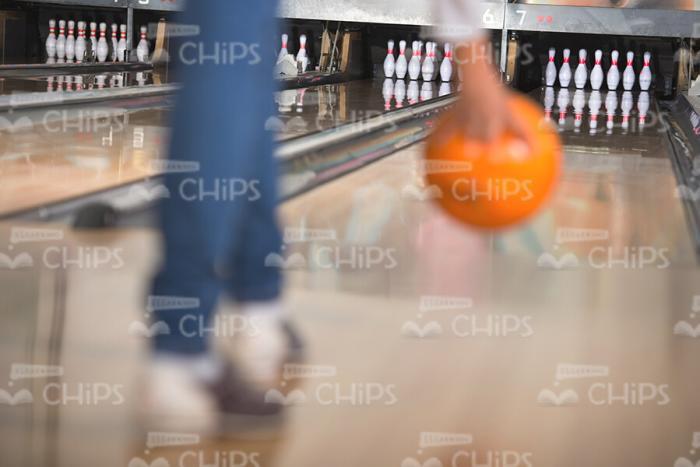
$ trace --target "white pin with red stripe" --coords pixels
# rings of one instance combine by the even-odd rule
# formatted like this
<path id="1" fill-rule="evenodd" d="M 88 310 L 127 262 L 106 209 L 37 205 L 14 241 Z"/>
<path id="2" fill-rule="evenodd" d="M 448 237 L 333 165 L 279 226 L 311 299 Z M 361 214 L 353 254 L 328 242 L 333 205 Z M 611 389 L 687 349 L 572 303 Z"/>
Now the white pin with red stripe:
<path id="1" fill-rule="evenodd" d="M 563 62 L 562 66 L 559 71 L 559 78 L 560 84 L 562 88 L 568 88 L 570 84 L 572 76 L 571 68 L 569 63 L 570 57 L 570 49 L 564 49 L 563 54 Z"/>
<path id="2" fill-rule="evenodd" d="M 282 46 L 278 55 L 277 62 L 278 64 L 285 56 L 289 55 L 288 48 L 288 38 L 289 38 L 288 34 L 282 34 Z"/>
<path id="3" fill-rule="evenodd" d="M 584 89 L 588 80 L 587 57 L 587 52 L 584 48 L 579 51 L 579 64 L 575 72 L 574 81 L 577 89 Z"/>
<path id="4" fill-rule="evenodd" d="M 591 86 L 593 90 L 600 90 L 602 86 L 604 79 L 604 74 L 603 69 L 601 63 L 603 54 L 602 50 L 596 50 L 595 55 L 595 65 L 591 73 L 590 78 Z"/>
<path id="5" fill-rule="evenodd" d="M 104 22 L 99 24 L 100 36 L 97 45 L 96 55 L 99 62 L 105 62 L 107 58 L 109 51 L 108 44 L 106 38 L 106 32 L 107 26 Z"/>
<path id="6" fill-rule="evenodd" d="M 52 18 L 49 22 L 49 34 L 46 40 L 45 45 L 48 59 L 55 58 L 56 54 L 56 33 L 55 35 L 56 27 L 56 20 Z"/>
<path id="7" fill-rule="evenodd" d="M 633 65 L 634 61 L 634 52 L 629 51 L 627 54 L 627 66 L 623 74 L 623 86 L 625 91 L 631 91 L 633 88 L 636 81 L 636 77 Z"/>
<path id="8" fill-rule="evenodd" d="M 549 60 L 546 69 L 545 74 L 545 78 L 546 86 L 552 86 L 555 84 L 557 77 L 557 70 L 555 62 L 556 52 L 555 48 L 549 48 Z"/>
<path id="9" fill-rule="evenodd" d="M 614 50 L 611 55 L 612 64 L 607 74 L 607 85 L 609 90 L 614 91 L 618 88 L 620 81 L 620 74 L 618 66 L 619 54 L 618 50 Z"/>
<path id="10" fill-rule="evenodd" d="M 652 80 L 652 74 L 650 66 L 651 62 L 651 52 L 645 52 L 644 57 L 644 66 L 640 74 L 639 79 L 640 88 L 644 91 L 648 91 L 650 88 Z"/>
<path id="11" fill-rule="evenodd" d="M 395 66 L 396 64 L 394 54 L 394 50 L 395 42 L 389 39 L 387 47 L 387 55 L 383 65 L 385 78 L 393 78 L 395 71 Z"/>
<path id="12" fill-rule="evenodd" d="M 399 44 L 399 56 L 396 63 L 395 69 L 396 77 L 401 80 L 405 79 L 407 73 L 408 67 L 408 63 L 405 54 L 407 45 L 406 41 L 402 40 Z"/>

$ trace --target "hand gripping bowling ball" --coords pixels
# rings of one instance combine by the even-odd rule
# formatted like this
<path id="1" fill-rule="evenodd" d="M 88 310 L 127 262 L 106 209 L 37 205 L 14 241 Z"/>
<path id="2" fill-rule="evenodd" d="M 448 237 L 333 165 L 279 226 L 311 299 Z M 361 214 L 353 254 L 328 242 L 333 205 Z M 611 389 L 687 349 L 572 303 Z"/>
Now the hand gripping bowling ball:
<path id="1" fill-rule="evenodd" d="M 534 142 L 532 149 L 520 139 L 507 132 L 490 143 L 467 139 L 454 123 L 454 113 L 448 113 L 438 125 L 437 131 L 428 139 L 426 158 L 427 183 L 441 188 L 441 195 L 437 201 L 450 215 L 468 226 L 491 230 L 498 230 L 514 227 L 528 220 L 541 210 L 553 192 L 560 176 L 562 161 L 561 144 L 556 130 L 544 120 L 543 113 L 539 107 L 524 96 L 515 94 L 507 101 L 511 111 L 525 122 Z"/>

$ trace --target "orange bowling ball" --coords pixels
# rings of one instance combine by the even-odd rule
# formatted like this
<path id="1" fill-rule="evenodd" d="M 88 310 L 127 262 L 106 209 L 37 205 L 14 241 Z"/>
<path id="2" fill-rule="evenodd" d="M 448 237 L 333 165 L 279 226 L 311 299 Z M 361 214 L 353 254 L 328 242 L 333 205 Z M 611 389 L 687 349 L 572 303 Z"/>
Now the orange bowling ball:
<path id="1" fill-rule="evenodd" d="M 428 139 L 425 170 L 428 185 L 440 187 L 441 195 L 437 201 L 453 217 L 470 226 L 492 230 L 497 230 L 516 226 L 532 217 L 542 208 L 553 192 L 560 176 L 562 161 L 561 144 L 556 130 L 544 120 L 543 113 L 539 107 L 524 96 L 514 94 L 509 100 L 510 111 L 526 122 L 528 130 L 532 132 L 533 149 L 511 134 L 505 133 L 491 143 L 469 140 L 462 133 L 449 129 L 455 114 L 449 112 L 438 125 L 438 130 Z"/>

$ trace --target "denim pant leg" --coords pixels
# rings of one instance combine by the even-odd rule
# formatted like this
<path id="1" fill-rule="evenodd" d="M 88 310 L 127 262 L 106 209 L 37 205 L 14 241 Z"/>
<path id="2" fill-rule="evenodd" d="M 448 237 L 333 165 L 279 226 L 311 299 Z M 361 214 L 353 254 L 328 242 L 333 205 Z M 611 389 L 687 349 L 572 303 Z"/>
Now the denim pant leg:
<path id="1" fill-rule="evenodd" d="M 258 302 L 278 299 L 281 293 L 282 283 L 280 268 L 264 264 L 269 255 L 279 254 L 281 250 L 281 237 L 275 207 L 278 201 L 278 191 L 277 162 L 272 156 L 272 149 L 261 151 L 259 163 L 256 167 L 258 174 L 255 180 L 255 196 L 260 198 L 248 205 L 248 212 L 241 230 L 243 247 L 232 251 L 230 268 L 231 272 L 226 284 L 230 296 L 238 302 Z M 261 141 L 263 147 L 273 148 L 272 133 L 268 133 Z"/>
<path id="2" fill-rule="evenodd" d="M 258 179 L 266 185 L 275 184 L 271 135 L 264 130 L 265 123 L 271 114 L 274 85 L 272 74 L 274 54 L 264 46 L 271 44 L 276 32 L 275 1 L 244 2 L 233 0 L 208 0 L 188 3 L 189 8 L 180 21 L 186 25 L 199 27 L 199 34 L 188 38 L 169 54 L 180 63 L 183 85 L 174 114 L 170 147 L 171 169 L 176 162 L 198 165 L 195 170 L 188 172 L 173 170 L 166 176 L 165 183 L 171 196 L 163 202 L 160 212 L 164 244 L 163 264 L 153 283 L 152 297 L 169 297 L 174 300 L 155 300 L 161 304 L 154 312 L 154 321 L 166 323 L 170 331 L 154 337 L 155 351 L 195 354 L 207 351 L 210 334 L 206 331 L 224 283 L 224 273 L 235 270 L 231 264 L 239 251 L 262 251 L 278 239 L 279 234 L 257 220 L 249 221 L 248 216 L 260 209 L 270 211 L 262 214 L 263 219 L 274 218 L 275 202 L 259 203 L 246 194 L 233 196 L 231 188 Z M 271 274 L 251 278 L 245 270 L 231 276 L 233 283 L 239 280 L 272 290 L 279 288 L 279 277 Z M 188 298 L 189 302 L 175 299 Z"/>

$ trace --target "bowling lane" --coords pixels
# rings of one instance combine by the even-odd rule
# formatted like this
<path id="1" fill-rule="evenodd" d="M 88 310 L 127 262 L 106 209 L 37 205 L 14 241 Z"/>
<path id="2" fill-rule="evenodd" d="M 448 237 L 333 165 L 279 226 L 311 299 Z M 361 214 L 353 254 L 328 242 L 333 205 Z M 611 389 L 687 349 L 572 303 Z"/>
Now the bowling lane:
<path id="1" fill-rule="evenodd" d="M 682 332 L 683 323 L 697 326 L 698 270 L 679 201 L 674 196 L 675 180 L 668 160 L 645 156 L 583 153 L 578 147 L 567 149 L 564 180 L 551 206 L 527 227 L 502 235 L 488 235 L 461 228 L 434 206 L 415 166 L 423 150 L 421 145 L 288 203 L 283 209 L 289 239 L 308 239 L 286 244 L 295 309 L 301 315 L 313 349 L 308 363 L 336 366 L 337 377 L 302 380 L 301 385 L 306 394 L 322 391 L 328 382 L 345 389 L 362 381 L 394 386 L 398 402 L 388 408 L 386 392 L 372 407 L 325 407 L 314 400 L 302 409 L 283 446 L 287 465 L 304 465 L 312 459 L 305 445 L 328 446 L 313 454 L 329 465 L 398 465 L 411 457 L 423 463 L 436 456 L 443 465 L 470 465 L 468 456 L 486 466 L 496 453 L 508 452 L 513 465 L 578 466 L 601 465 L 670 465 L 688 452 L 699 409 L 698 381 L 697 340 Z M 451 447 L 437 447 L 420 434 L 428 432 L 462 433 L 472 438 Z M 343 424 L 330 432 L 304 430 L 304 422 L 329 423 L 344 409 Z M 642 384 L 650 398 L 640 403 L 632 400 Z M 663 441 L 651 427 L 662 422 L 668 431 Z M 380 433 L 391 433 L 391 442 L 382 437 L 382 449 L 372 449 Z"/>
<path id="2" fill-rule="evenodd" d="M 122 186 L 162 174 L 160 160 L 166 157 L 165 147 L 173 98 L 155 97 L 126 100 L 102 104 L 54 108 L 0 114 L 0 172 L 3 182 L 0 186 L 0 217 Z M 269 119 L 267 127 L 282 140 L 373 117 L 388 110 L 437 97 L 438 89 L 433 83 L 423 90 L 412 89 L 410 96 L 395 100 L 392 93 L 387 106 L 383 94 L 386 90 L 383 81 L 366 80 L 280 92 L 275 96 L 280 112 L 278 117 Z M 150 202 L 157 195 L 139 189 L 137 195 Z M 46 80 L 26 80 L 40 88 L 46 86 Z M 113 79 L 105 77 L 107 86 L 113 85 Z"/>
<path id="3" fill-rule="evenodd" d="M 159 464 L 182 465 L 234 452 L 263 466 L 454 465 L 498 465 L 494 459 L 508 459 L 509 465 L 565 466 L 626 465 L 657 467 L 687 456 L 700 411 L 698 346 L 695 336 L 700 279 L 668 160 L 644 155 L 585 153 L 567 146 L 564 179 L 551 205 L 528 226 L 500 236 L 467 230 L 446 217 L 433 203 L 421 177 L 419 144 L 282 205 L 285 239 L 283 263 L 288 277 L 288 306 L 308 344 L 307 367 L 306 377 L 291 369 L 272 390 L 295 397 L 283 425 L 273 436 L 245 433 L 180 440 L 181 445 L 153 445 L 134 423 L 135 410 L 141 402 L 139 384 L 147 343 L 135 329 L 148 318 L 143 309 L 144 288 L 157 261 L 158 235 L 149 229 L 80 234 L 58 226 L 35 232 L 18 223 L 0 223 L 0 235 L 13 268 L 0 269 L 1 306 L 5 322 L 0 367 L 9 374 L 5 388 L 14 397 L 24 388 L 34 397 L 30 402 L 0 405 L 0 446 L 6 463 L 65 466 Z M 12 364 L 52 364 L 62 370 L 61 378 L 28 377 Z M 105 399 L 92 405 L 80 401 L 78 390 L 99 383 Z M 99 248 L 104 262 L 67 261 Z M 45 392 L 47 384 L 60 382 L 62 390 Z M 438 433 L 452 433 L 449 445 Z"/>
<path id="4" fill-rule="evenodd" d="M 667 157 L 663 135 L 665 122 L 655 98 L 647 92 L 629 92 L 615 91 L 607 92 L 561 89 L 556 86 L 532 90 L 530 97 L 541 103 L 545 110 L 545 118 L 555 125 L 570 151 L 602 153 L 607 154 L 642 154 L 648 157 Z"/>
<path id="5" fill-rule="evenodd" d="M 388 111 L 398 109 L 450 94 L 457 88 L 452 84 L 439 85 L 435 83 L 420 84 L 415 81 L 407 83 L 402 80 L 359 80 L 342 83 L 318 86 L 294 90 L 287 90 L 276 93 L 275 100 L 278 105 L 278 120 L 270 123 L 271 127 L 278 131 L 281 140 L 314 132 L 326 130 L 347 123 L 374 117 Z"/>
<path id="6" fill-rule="evenodd" d="M 98 192 L 160 174 L 156 162 L 166 156 L 164 151 L 168 130 L 165 125 L 172 102 L 166 97 L 131 102 L 25 111 L 21 116 L 8 115 L 0 120 L 3 136 L 0 140 L 0 172 L 3 182 L 0 186 L 0 215 L 5 215 Z"/>

